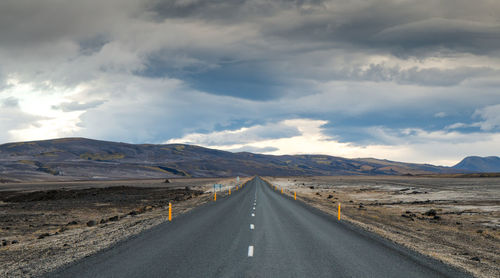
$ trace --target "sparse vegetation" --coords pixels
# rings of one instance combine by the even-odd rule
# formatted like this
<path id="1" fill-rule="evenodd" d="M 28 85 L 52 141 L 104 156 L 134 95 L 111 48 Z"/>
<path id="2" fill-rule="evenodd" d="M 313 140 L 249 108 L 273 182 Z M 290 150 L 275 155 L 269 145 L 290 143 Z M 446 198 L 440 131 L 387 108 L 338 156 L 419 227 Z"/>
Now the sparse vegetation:
<path id="1" fill-rule="evenodd" d="M 125 158 L 125 155 L 120 153 L 83 153 L 85 154 L 81 154 L 80 157 L 82 159 L 90 160 L 101 161 L 114 160 L 121 159 Z"/>
<path id="2" fill-rule="evenodd" d="M 19 142 L 17 143 L 13 143 L 7 144 L 7 148 L 13 148 L 21 146 L 34 146 L 38 145 L 34 142 Z"/>
<path id="3" fill-rule="evenodd" d="M 17 162 L 28 165 L 36 166 L 36 165 L 35 161 L 27 160 L 20 160 Z"/>
<path id="4" fill-rule="evenodd" d="M 185 148 L 185 146 L 183 145 L 176 145 L 175 148 L 177 151 L 183 151 Z"/>
<path id="5" fill-rule="evenodd" d="M 45 152 L 43 152 L 37 155 L 37 156 L 56 157 L 57 157 L 59 152 L 60 153 L 64 151 L 56 150 L 55 151 Z"/>
<path id="6" fill-rule="evenodd" d="M 59 172 L 57 179 L 73 180 L 77 179 L 108 178 L 113 179 L 134 178 L 147 175 L 153 178 L 166 178 L 170 176 L 200 177 L 221 176 L 232 176 L 234 172 L 243 175 L 295 176 L 310 175 L 397 175 L 409 174 L 414 175 L 454 172 L 451 168 L 420 164 L 412 164 L 373 159 L 351 159 L 322 155 L 290 155 L 286 156 L 256 155 L 249 153 L 234 153 L 194 146 L 177 144 L 167 145 L 155 145 L 149 144 L 137 145 L 93 140 L 81 138 L 70 138 L 14 144 L 0 145 L 0 153 L 3 159 L 0 166 L 4 167 L 2 173 L 5 178 L 24 181 L 50 179 Z M 44 165 L 38 169 L 33 167 L 26 167 L 29 161 L 38 161 Z"/>

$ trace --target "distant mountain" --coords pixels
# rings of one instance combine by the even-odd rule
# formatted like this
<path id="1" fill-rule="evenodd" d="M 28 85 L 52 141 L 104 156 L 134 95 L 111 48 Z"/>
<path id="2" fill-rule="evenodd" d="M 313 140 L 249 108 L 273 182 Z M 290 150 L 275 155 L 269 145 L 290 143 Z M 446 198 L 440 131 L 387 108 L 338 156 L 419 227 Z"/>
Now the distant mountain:
<path id="1" fill-rule="evenodd" d="M 494 156 L 484 157 L 474 156 L 470 156 L 465 158 L 460 162 L 456 165 L 451 168 L 469 171 L 482 173 L 487 172 L 493 173 L 494 172 L 500 172 L 500 157 Z"/>
<path id="2" fill-rule="evenodd" d="M 189 177 L 211 177 L 263 175 L 282 176 L 315 175 L 388 175 L 454 173 L 460 170 L 445 167 L 441 167 L 425 164 L 413 164 L 368 158 L 362 159 L 349 159 L 324 155 L 285 155 L 279 156 L 256 154 L 245 152 L 235 153 L 182 144 L 155 145 L 151 144 L 132 144 L 101 141 L 82 138 L 64 138 L 52 140 L 12 143 L 0 145 L 0 182 L 17 181 L 110 179 Z"/>

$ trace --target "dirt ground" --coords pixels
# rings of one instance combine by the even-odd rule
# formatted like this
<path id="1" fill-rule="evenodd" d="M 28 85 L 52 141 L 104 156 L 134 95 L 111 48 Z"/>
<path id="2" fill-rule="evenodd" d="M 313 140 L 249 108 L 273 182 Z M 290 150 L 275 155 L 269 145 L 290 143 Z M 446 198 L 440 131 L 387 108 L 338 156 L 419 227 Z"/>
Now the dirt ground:
<path id="1" fill-rule="evenodd" d="M 279 188 L 283 187 L 286 193 L 291 195 L 297 191 L 297 198 L 335 216 L 340 202 L 342 220 L 351 222 L 419 252 L 463 269 L 478 277 L 500 277 L 500 178 L 441 178 L 403 177 L 352 177 L 289 177 L 277 178 L 267 177 L 266 179 Z"/>
<path id="2" fill-rule="evenodd" d="M 168 220 L 168 203 L 173 202 L 173 217 L 212 200 L 213 183 L 219 183 L 226 187 L 235 186 L 235 179 L 174 179 L 166 183 L 162 180 L 119 181 L 7 184 L 0 186 L 0 266 L 0 277 L 33 277 L 94 253 L 119 241 L 164 222 Z M 218 193 L 218 198 L 226 195 Z M 242 183 L 248 179 L 241 179 Z"/>
<path id="3" fill-rule="evenodd" d="M 227 187 L 234 186 L 234 179 L 177 179 L 165 184 L 163 180 L 6 184 L 0 186 L 0 277 L 32 277 L 92 254 L 115 243 L 166 221 L 168 216 L 167 202 L 173 202 L 173 217 L 212 200 L 213 183 L 220 183 Z M 336 216 L 338 203 L 342 204 L 342 218 L 417 251 L 466 270 L 478 277 L 500 277 L 500 178 L 431 178 L 408 177 L 299 177 L 265 178 L 285 190 L 288 195 L 296 191 L 299 199 Z"/>

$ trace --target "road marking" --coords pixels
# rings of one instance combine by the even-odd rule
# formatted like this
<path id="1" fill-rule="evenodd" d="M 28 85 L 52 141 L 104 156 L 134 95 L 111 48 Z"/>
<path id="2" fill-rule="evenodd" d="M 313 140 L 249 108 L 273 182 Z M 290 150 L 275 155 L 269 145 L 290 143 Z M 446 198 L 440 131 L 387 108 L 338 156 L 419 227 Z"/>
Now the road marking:
<path id="1" fill-rule="evenodd" d="M 253 210 L 255 210 L 255 206 L 254 205 Z"/>
<path id="2" fill-rule="evenodd" d="M 254 230 L 255 226 L 254 228 L 254 224 L 250 224 L 250 229 L 253 230 Z"/>
<path id="3" fill-rule="evenodd" d="M 253 246 L 249 246 L 248 251 L 248 257 L 253 257 L 254 249 L 254 247 Z"/>
<path id="4" fill-rule="evenodd" d="M 252 217 L 255 217 L 255 215 L 256 214 L 252 213 Z"/>

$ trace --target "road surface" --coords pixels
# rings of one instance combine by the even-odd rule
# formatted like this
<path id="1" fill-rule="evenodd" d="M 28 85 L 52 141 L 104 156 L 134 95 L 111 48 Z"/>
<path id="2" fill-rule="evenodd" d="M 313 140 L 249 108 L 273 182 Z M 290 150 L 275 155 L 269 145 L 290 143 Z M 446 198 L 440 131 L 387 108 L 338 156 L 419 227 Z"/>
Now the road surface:
<path id="1" fill-rule="evenodd" d="M 243 189 L 236 191 L 230 196 L 202 206 L 176 218 L 172 222 L 163 224 L 97 254 L 83 259 L 67 267 L 46 275 L 49 277 L 231 277 L 470 277 L 463 272 L 421 255 L 346 223 L 275 191 L 261 179 L 257 177 L 246 184 Z"/>

